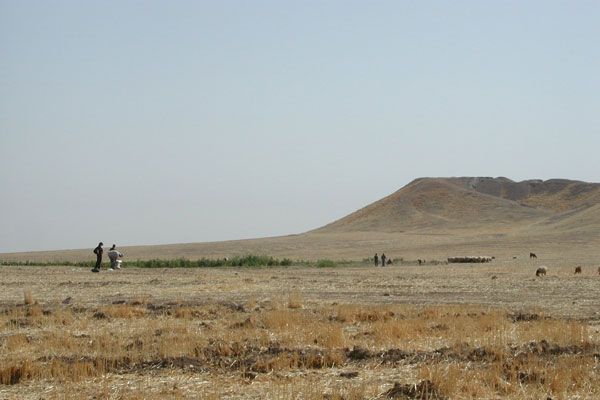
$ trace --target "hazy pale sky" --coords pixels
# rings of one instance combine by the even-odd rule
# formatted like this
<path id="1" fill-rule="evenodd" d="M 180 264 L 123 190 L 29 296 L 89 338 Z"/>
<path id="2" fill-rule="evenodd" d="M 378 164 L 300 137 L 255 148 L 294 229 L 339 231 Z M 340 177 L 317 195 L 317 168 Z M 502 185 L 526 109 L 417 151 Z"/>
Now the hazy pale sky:
<path id="1" fill-rule="evenodd" d="M 0 252 L 91 247 L 100 241 L 125 245 L 209 241 L 298 233 L 324 225 L 394 191 L 415 178 L 425 176 L 505 176 L 516 180 L 559 177 L 600 182 L 600 2 L 596 1 L 168 1 L 0 1 Z"/>

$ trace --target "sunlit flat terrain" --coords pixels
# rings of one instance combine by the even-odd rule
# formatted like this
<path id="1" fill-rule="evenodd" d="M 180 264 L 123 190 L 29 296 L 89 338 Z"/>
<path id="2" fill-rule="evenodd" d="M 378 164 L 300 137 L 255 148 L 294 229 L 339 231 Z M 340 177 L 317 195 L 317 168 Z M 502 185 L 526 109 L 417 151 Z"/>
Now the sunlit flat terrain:
<path id="1" fill-rule="evenodd" d="M 86 269 L 62 267 L 0 267 L 0 398 L 16 399 L 27 398 L 282 398 L 286 399 L 453 398 L 597 398 L 600 394 L 598 358 L 600 353 L 600 277 L 596 267 L 584 265 L 582 274 L 574 275 L 571 262 L 551 261 L 547 277 L 536 278 L 534 272 L 540 261 L 498 260 L 486 265 L 395 265 L 379 269 L 367 265 L 345 268 L 131 269 L 93 274 Z"/>

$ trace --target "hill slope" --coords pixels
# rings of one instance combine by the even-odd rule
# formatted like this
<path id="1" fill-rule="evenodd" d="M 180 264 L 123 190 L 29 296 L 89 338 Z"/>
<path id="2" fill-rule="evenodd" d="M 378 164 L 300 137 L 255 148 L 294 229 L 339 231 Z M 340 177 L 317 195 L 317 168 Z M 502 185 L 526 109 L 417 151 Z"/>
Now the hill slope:
<path id="1" fill-rule="evenodd" d="M 465 228 L 470 229 L 476 228 L 485 231 L 509 230 L 522 229 L 529 227 L 553 225 L 557 227 L 567 228 L 585 219 L 590 226 L 600 225 L 600 214 L 597 207 L 600 203 L 600 184 L 556 179 L 544 181 L 534 180 L 515 182 L 507 178 L 463 177 L 461 178 L 420 178 L 410 183 L 396 192 L 343 218 L 316 230 L 321 233 L 363 231 L 397 232 L 437 230 L 446 231 Z M 581 213 L 585 218 L 577 217 Z"/>
<path id="2" fill-rule="evenodd" d="M 557 179 L 516 182 L 506 178 L 464 177 L 460 178 L 419 178 L 394 193 L 324 227 L 302 234 L 268 238 L 218 242 L 122 247 L 127 259 L 220 257 L 249 254 L 261 254 L 298 259 L 360 259 L 371 256 L 375 251 L 383 251 L 393 257 L 441 259 L 451 255 L 472 254 L 487 254 L 510 259 L 517 255 L 528 255 L 530 250 L 542 254 L 546 263 L 553 257 L 557 260 L 577 260 L 600 259 L 600 184 Z M 61 261 L 94 260 L 90 249 L 0 254 L 0 261 Z"/>

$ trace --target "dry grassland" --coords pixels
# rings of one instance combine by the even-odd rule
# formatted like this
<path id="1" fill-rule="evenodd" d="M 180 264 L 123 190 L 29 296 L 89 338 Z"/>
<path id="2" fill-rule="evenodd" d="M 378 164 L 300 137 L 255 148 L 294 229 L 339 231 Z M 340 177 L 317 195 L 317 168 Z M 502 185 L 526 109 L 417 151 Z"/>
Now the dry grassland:
<path id="1" fill-rule="evenodd" d="M 552 265 L 546 278 L 534 278 L 532 265 L 499 262 L 490 265 L 331 268 L 292 268 L 160 270 L 133 269 L 95 274 L 76 268 L 0 267 L 0 399 L 96 398 L 100 399 L 219 398 L 328 399 L 470 399 L 474 398 L 539 399 L 600 399 L 600 275 L 590 267 L 575 277 L 570 265 Z"/>
<path id="2" fill-rule="evenodd" d="M 545 262 L 553 261 L 560 262 L 568 259 L 576 263 L 584 263 L 588 260 L 600 261 L 600 231 L 593 234 L 585 231 L 572 231 L 567 235 L 548 232 L 543 234 L 526 232 L 523 236 L 513 231 L 514 227 L 508 226 L 504 231 L 497 229 L 471 229 L 457 230 L 396 233 L 368 232 L 310 233 L 270 238 L 203 243 L 119 247 L 128 260 L 160 258 L 168 259 L 183 258 L 194 260 L 204 257 L 215 258 L 242 256 L 249 254 L 266 255 L 281 258 L 290 258 L 296 260 L 340 259 L 357 260 L 372 256 L 375 251 L 382 252 L 392 257 L 402 257 L 408 260 L 425 259 L 434 259 L 445 260 L 448 256 L 483 255 L 495 256 L 499 259 L 510 259 L 514 256 L 519 256 L 519 261 L 525 261 L 530 251 L 536 252 Z M 0 254 L 0 261 L 32 261 L 49 262 L 93 260 L 92 248 L 87 249 L 14 253 Z"/>

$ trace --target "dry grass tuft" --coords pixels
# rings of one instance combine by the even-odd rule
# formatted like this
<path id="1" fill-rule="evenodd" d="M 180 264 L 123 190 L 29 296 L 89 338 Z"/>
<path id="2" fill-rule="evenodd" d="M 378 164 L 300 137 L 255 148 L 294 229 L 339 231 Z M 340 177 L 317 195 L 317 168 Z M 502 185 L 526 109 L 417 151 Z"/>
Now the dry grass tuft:
<path id="1" fill-rule="evenodd" d="M 97 311 L 98 319 L 111 318 L 119 318 L 123 319 L 142 318 L 147 315 L 147 310 L 143 308 L 138 305 L 118 304 L 119 305 L 113 305 L 102 307 Z"/>
<path id="2" fill-rule="evenodd" d="M 34 301 L 31 290 L 27 289 L 25 289 L 24 292 L 24 304 L 27 305 L 33 305 L 34 303 Z"/>
<path id="3" fill-rule="evenodd" d="M 302 308 L 303 304 L 303 300 L 302 296 L 299 291 L 295 290 L 289 294 L 287 305 L 289 309 L 297 309 Z"/>
<path id="4" fill-rule="evenodd" d="M 28 380 L 33 378 L 34 374 L 32 370 L 31 364 L 29 361 L 25 361 L 16 366 L 8 366 L 0 369 L 0 384 L 5 385 L 14 385 L 19 383 L 24 380 Z"/>

